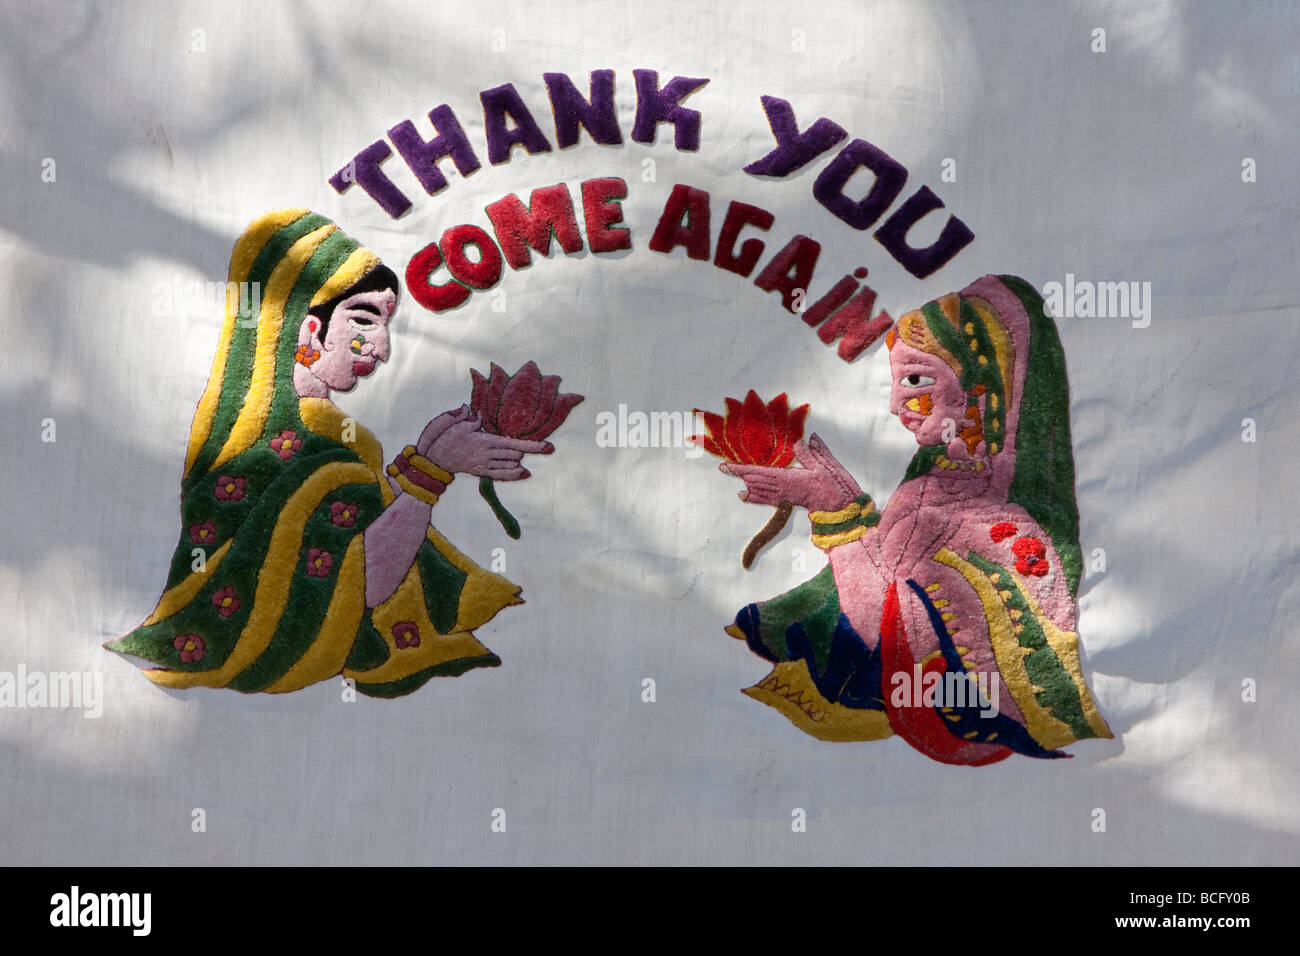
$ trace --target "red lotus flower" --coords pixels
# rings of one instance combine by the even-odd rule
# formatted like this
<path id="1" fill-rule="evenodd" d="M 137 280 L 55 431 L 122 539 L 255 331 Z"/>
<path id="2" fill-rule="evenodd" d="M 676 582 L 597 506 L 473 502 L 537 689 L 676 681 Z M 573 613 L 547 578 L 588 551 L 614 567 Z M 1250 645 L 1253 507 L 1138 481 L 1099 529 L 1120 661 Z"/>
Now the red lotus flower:
<path id="1" fill-rule="evenodd" d="M 774 467 L 787 467 L 794 461 L 794 445 L 803 438 L 804 425 L 810 406 L 805 404 L 791 410 L 786 393 L 782 393 L 766 404 L 752 388 L 742 401 L 725 397 L 726 416 L 695 409 L 702 416 L 708 433 L 704 436 L 694 435 L 690 439 L 710 453 L 733 463 Z M 742 564 L 748 570 L 759 551 L 779 533 L 791 517 L 793 506 L 783 501 L 768 522 L 750 542 L 743 553 Z"/>
<path id="2" fill-rule="evenodd" d="M 511 377 L 500 367 L 491 362 L 489 376 L 485 377 L 476 370 L 471 369 L 472 391 L 470 406 L 472 411 L 480 415 L 483 430 L 508 437 L 540 441 L 548 436 L 562 424 L 572 409 L 585 398 L 581 394 L 559 394 L 560 376 L 543 376 L 535 362 L 529 360 Z"/>
<path id="3" fill-rule="evenodd" d="M 1046 557 L 1046 550 L 1042 541 L 1035 537 L 1027 537 L 1018 538 L 1012 546 L 1013 553 L 1017 556 L 1016 569 L 1021 575 L 1044 576 L 1049 572 L 1049 563 Z"/>
<path id="4" fill-rule="evenodd" d="M 491 362 L 489 376 L 485 377 L 476 370 L 471 369 L 472 389 L 470 409 L 479 416 L 483 431 L 511 438 L 541 441 L 555 431 L 584 396 L 572 393 L 559 394 L 560 377 L 556 376 L 543 376 L 535 362 L 529 360 L 511 377 L 495 364 Z M 519 524 L 497 497 L 492 479 L 481 476 L 479 486 L 480 494 L 488 503 L 506 531 L 513 538 L 520 538 Z"/>
<path id="5" fill-rule="evenodd" d="M 732 398 L 725 398 L 726 416 L 695 410 L 703 416 L 708 435 L 691 437 L 710 453 L 735 463 L 785 467 L 794 461 L 793 447 L 803 436 L 803 427 L 810 407 L 806 404 L 791 410 L 785 392 L 765 404 L 752 388 L 742 402 Z"/>

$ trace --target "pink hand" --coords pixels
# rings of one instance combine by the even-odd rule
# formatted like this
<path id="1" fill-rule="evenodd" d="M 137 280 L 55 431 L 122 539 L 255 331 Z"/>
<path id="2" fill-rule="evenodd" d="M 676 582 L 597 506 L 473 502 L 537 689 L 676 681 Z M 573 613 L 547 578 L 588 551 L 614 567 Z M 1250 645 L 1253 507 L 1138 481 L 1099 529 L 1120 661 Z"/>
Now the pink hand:
<path id="1" fill-rule="evenodd" d="M 747 488 L 739 493 L 739 499 L 757 504 L 776 505 L 787 503 L 818 511 L 840 510 L 861 493 L 861 489 L 845 468 L 832 456 L 822 440 L 814 433 L 807 442 L 799 441 L 793 448 L 799 467 L 784 468 L 726 463 L 719 465 L 721 472 L 743 479 Z"/>
<path id="2" fill-rule="evenodd" d="M 457 409 L 446 411 L 430 421 L 423 430 L 416 444 L 417 451 L 424 457 L 429 457 L 428 450 L 437 438 L 453 425 L 473 418 L 470 407 L 466 404 Z"/>
<path id="3" fill-rule="evenodd" d="M 551 454 L 555 447 L 548 442 L 512 438 L 482 431 L 477 415 L 463 420 L 453 421 L 429 444 L 425 457 L 453 474 L 464 473 L 500 481 L 522 480 L 531 474 L 522 466 L 521 459 L 525 453 Z"/>

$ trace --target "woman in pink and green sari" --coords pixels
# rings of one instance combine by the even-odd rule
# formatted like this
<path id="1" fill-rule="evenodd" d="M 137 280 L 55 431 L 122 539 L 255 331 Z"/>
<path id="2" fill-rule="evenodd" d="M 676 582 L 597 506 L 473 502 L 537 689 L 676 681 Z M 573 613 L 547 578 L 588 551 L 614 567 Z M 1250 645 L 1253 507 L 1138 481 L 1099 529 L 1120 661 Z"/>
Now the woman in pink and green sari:
<path id="1" fill-rule="evenodd" d="M 721 470 L 745 480 L 744 499 L 759 504 L 793 504 L 809 509 L 814 543 L 828 553 L 829 564 L 815 579 L 779 597 L 745 607 L 728 631 L 774 665 L 771 675 L 745 692 L 782 712 L 803 731 L 827 740 L 872 740 L 895 735 L 939 762 L 970 765 L 993 763 L 1014 753 L 1041 758 L 1068 756 L 1058 748 L 1082 738 L 1111 736 L 1082 675 L 1075 632 L 1081 563 L 1064 357 L 1057 332 L 1035 289 L 1015 276 L 988 276 L 901 317 L 887 335 L 893 383 L 890 408 L 920 445 L 898 488 L 880 510 L 815 435 L 795 447 L 798 466 L 787 469 L 724 463 Z M 922 687 L 952 689 L 964 681 L 981 690 L 962 699 Z"/>

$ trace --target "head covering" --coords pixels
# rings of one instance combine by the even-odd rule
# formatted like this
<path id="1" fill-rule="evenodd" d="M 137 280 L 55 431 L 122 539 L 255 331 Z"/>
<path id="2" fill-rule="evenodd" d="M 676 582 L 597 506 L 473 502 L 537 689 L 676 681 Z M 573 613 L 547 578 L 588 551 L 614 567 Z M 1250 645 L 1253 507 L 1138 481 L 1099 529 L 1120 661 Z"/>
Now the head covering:
<path id="1" fill-rule="evenodd" d="M 379 258 L 339 230 L 328 218 L 296 207 L 269 213 L 252 222 L 236 243 L 230 263 L 226 315 L 208 384 L 196 411 L 187 450 L 185 488 L 256 444 L 260 439 L 303 427 L 292 375 L 299 328 L 310 308 L 335 298 L 381 265 Z"/>
<path id="2" fill-rule="evenodd" d="M 955 370 L 966 393 L 982 403 L 982 429 L 993 477 L 989 493 L 1023 507 L 1050 537 L 1062 563 L 1071 595 L 1076 595 L 1081 571 L 1074 466 L 1069 424 L 1069 396 L 1064 357 L 1057 329 L 1036 289 L 1019 277 L 987 275 L 957 292 L 939 298 L 901 317 L 887 339 L 891 347 L 897 338 L 943 359 Z M 947 447 L 941 444 L 919 448 L 906 471 L 905 481 L 930 474 Z"/>
<path id="3" fill-rule="evenodd" d="M 158 664 L 145 675 L 167 687 L 223 686 L 242 691 L 289 691 L 340 673 L 356 674 L 358 690 L 386 697 L 411 691 L 431 677 L 500 663 L 469 632 L 507 604 L 518 603 L 518 587 L 477 567 L 430 528 L 405 579 L 387 602 L 372 609 L 365 604 L 365 529 L 393 499 L 378 442 L 324 398 L 300 398 L 293 380 L 299 329 L 310 308 L 333 300 L 382 266 L 380 260 L 324 217 L 304 209 L 285 209 L 266 214 L 251 223 L 235 244 L 230 265 L 226 312 L 211 373 L 191 428 L 182 487 L 182 529 L 159 606 L 141 626 L 108 647 Z"/>

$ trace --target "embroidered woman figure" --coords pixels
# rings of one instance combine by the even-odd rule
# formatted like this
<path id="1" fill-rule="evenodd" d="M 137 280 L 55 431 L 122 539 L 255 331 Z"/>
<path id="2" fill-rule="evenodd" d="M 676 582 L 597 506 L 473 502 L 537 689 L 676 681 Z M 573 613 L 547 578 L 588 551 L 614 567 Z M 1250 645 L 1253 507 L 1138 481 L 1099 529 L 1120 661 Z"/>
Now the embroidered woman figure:
<path id="1" fill-rule="evenodd" d="M 1058 749 L 1080 738 L 1111 736 L 1081 673 L 1075 629 L 1081 564 L 1064 358 L 1056 329 L 1031 285 L 1013 276 L 988 276 L 901 317 L 887 336 L 893 382 L 889 407 L 920 445 L 898 489 L 879 510 L 815 434 L 795 447 L 798 465 L 784 469 L 723 463 L 720 469 L 745 481 L 742 499 L 764 505 L 794 504 L 809 509 L 813 542 L 828 553 L 829 564 L 816 578 L 778 598 L 746 606 L 727 630 L 775 666 L 770 675 L 745 693 L 776 708 L 807 733 L 827 740 L 873 740 L 896 734 L 936 761 L 970 765 L 990 764 L 1014 753 L 1041 758 L 1069 756 Z"/>
<path id="2" fill-rule="evenodd" d="M 397 305 L 398 283 L 393 272 L 324 217 L 300 208 L 263 215 L 249 226 L 233 248 L 226 314 L 211 374 L 193 420 L 182 484 L 182 531 L 158 607 L 138 628 L 106 647 L 151 662 L 144 675 L 167 688 L 226 687 L 245 692 L 286 692 L 343 674 L 364 694 L 391 697 L 411 692 L 432 677 L 501 663 L 471 632 L 508 605 L 521 603 L 518 586 L 473 564 L 430 525 L 431 510 L 458 472 L 504 482 L 526 478 L 522 454 L 552 452 L 550 443 L 491 435 L 467 406 L 438 415 L 387 467 L 378 441 L 334 406 L 330 393 L 347 392 L 390 358 L 389 324 Z M 241 309 L 239 288 L 260 290 Z"/>

